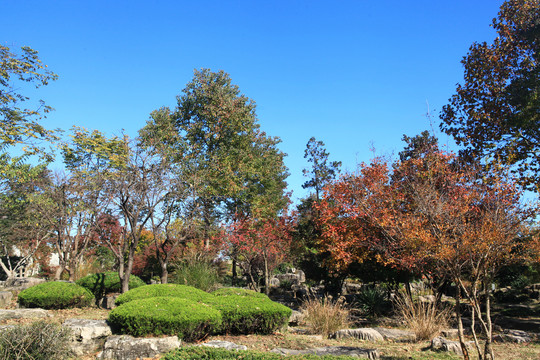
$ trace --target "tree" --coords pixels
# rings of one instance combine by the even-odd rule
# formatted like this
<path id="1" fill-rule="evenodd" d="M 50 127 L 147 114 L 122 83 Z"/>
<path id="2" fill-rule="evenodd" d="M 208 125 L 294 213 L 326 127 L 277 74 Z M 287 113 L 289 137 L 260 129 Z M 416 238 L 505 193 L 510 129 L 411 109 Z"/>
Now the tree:
<path id="1" fill-rule="evenodd" d="M 441 129 L 448 134 L 452 135 L 458 144 L 465 147 L 463 153 L 473 158 L 484 160 L 489 164 L 501 163 L 515 165 L 514 170 L 524 187 L 540 193 L 540 138 L 538 134 L 540 119 L 540 3 L 536 0 L 509 0 L 502 4 L 497 18 L 493 19 L 493 26 L 498 35 L 492 44 L 482 43 L 474 43 L 462 61 L 465 68 L 465 83 L 457 85 L 456 93 L 450 99 L 450 103 L 443 107 Z"/>
<path id="2" fill-rule="evenodd" d="M 328 158 L 329 154 L 324 147 L 324 142 L 315 140 L 315 137 L 311 137 L 306 146 L 304 157 L 309 160 L 307 161 L 312 163 L 311 169 L 306 168 L 303 171 L 304 176 L 311 176 L 310 180 L 309 180 L 302 185 L 303 189 L 312 188 L 315 190 L 315 197 L 318 203 L 320 199 L 319 195 L 325 185 L 329 182 L 336 178 L 340 171 L 341 163 L 340 161 L 329 162 Z"/>
<path id="3" fill-rule="evenodd" d="M 447 275 L 458 287 L 456 310 L 461 343 L 464 354 L 468 358 L 463 336 L 460 307 L 462 294 L 471 302 L 473 310 L 473 318 L 479 320 L 486 340 L 483 352 L 476 340 L 479 358 L 492 358 L 490 306 L 489 302 L 490 284 L 497 270 L 503 265 L 522 255 L 528 245 L 524 225 L 534 212 L 520 203 L 521 192 L 511 180 L 506 179 L 502 173 L 483 173 L 479 167 L 462 166 L 455 155 L 444 153 L 435 148 L 424 154 L 395 163 L 392 168 L 384 161 L 377 159 L 368 165 L 362 164 L 358 174 L 349 174 L 329 186 L 321 202 L 321 219 L 323 227 L 322 242 L 331 253 L 336 267 L 348 266 L 353 262 L 362 262 L 375 251 L 377 258 L 382 262 L 415 270 L 421 273 L 435 273 L 441 276 Z M 484 304 L 481 303 L 480 290 L 485 293 Z"/>

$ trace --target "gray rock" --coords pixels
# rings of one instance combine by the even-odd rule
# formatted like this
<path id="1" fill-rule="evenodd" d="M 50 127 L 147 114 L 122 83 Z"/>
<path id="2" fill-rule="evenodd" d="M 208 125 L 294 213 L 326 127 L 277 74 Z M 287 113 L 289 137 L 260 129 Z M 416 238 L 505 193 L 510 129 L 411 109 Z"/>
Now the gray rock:
<path id="1" fill-rule="evenodd" d="M 111 294 L 113 295 L 108 295 L 100 299 L 98 306 L 104 309 L 112 309 L 116 307 L 115 303 L 116 299 L 119 295 L 120 294 Z"/>
<path id="2" fill-rule="evenodd" d="M 72 319 L 67 319 L 63 324 L 64 327 L 70 328 L 72 332 L 71 347 L 75 355 L 79 356 L 95 352 L 103 346 L 108 336 L 112 335 L 111 329 L 105 320 Z"/>
<path id="3" fill-rule="evenodd" d="M 384 340 L 396 342 L 401 342 L 410 343 L 416 341 L 416 337 L 415 333 L 411 331 L 405 330 L 386 328 L 377 327 L 373 328 L 383 336 Z"/>
<path id="4" fill-rule="evenodd" d="M 442 337 L 447 338 L 455 339 L 459 337 L 458 330 L 459 329 L 444 329 L 446 330 L 442 330 L 441 333 Z"/>
<path id="5" fill-rule="evenodd" d="M 133 360 L 145 358 L 152 358 L 179 347 L 180 346 L 180 342 L 177 336 L 158 338 L 136 338 L 126 335 L 121 335 L 119 336 L 110 336 L 105 343 L 103 351 L 97 355 L 97 359 L 106 360 Z"/>
<path id="6" fill-rule="evenodd" d="M 9 306 L 13 297 L 13 295 L 11 291 L 0 291 L 0 307 L 5 308 Z"/>
<path id="7" fill-rule="evenodd" d="M 29 277 L 25 277 L 21 278 L 15 278 L 7 280 L 5 283 L 6 291 L 7 289 L 11 290 L 15 290 L 20 291 L 41 283 L 46 282 L 46 280 L 45 279 Z"/>
<path id="8" fill-rule="evenodd" d="M 32 318 L 43 318 L 51 316 L 47 310 L 41 309 L 20 309 L 10 310 L 0 309 L 0 320 L 17 319 Z"/>
<path id="9" fill-rule="evenodd" d="M 215 340 L 207 342 L 198 345 L 196 346 L 201 346 L 217 348 L 223 348 L 229 350 L 247 350 L 247 346 L 243 345 L 238 345 L 232 342 L 216 340 Z"/>
<path id="10" fill-rule="evenodd" d="M 442 337 L 435 337 L 431 342 L 431 349 L 435 351 L 439 351 L 452 352 L 460 356 L 463 356 L 463 354 L 460 343 L 458 341 L 454 341 L 448 340 Z M 466 344 L 467 348 L 471 348 L 472 343 L 470 342 Z"/>
<path id="11" fill-rule="evenodd" d="M 297 325 L 301 322 L 303 315 L 303 313 L 299 311 L 293 310 L 292 309 L 292 313 L 289 319 L 289 325 Z"/>
<path id="12" fill-rule="evenodd" d="M 274 277 L 270 279 L 270 286 L 273 287 L 279 287 L 280 285 L 280 280 L 277 278 Z"/>
<path id="13" fill-rule="evenodd" d="M 339 330 L 332 335 L 333 338 L 340 339 L 349 338 L 353 338 L 366 341 L 384 341 L 384 337 L 376 330 L 372 328 L 359 328 L 357 329 L 345 329 Z"/>
<path id="14" fill-rule="evenodd" d="M 288 349 L 278 348 L 271 350 L 271 352 L 282 355 L 298 355 L 311 354 L 319 356 L 324 356 L 328 355 L 337 356 L 347 356 L 371 359 L 379 359 L 380 355 L 378 349 L 364 349 L 356 347 L 336 346 L 329 347 L 325 347 L 312 349 L 302 350 L 292 350 Z"/>
<path id="15" fill-rule="evenodd" d="M 493 337 L 493 341 L 496 342 L 507 342 L 518 343 L 518 344 L 531 342 L 532 338 L 530 334 L 524 331 L 518 330 L 504 330 L 504 332 Z"/>

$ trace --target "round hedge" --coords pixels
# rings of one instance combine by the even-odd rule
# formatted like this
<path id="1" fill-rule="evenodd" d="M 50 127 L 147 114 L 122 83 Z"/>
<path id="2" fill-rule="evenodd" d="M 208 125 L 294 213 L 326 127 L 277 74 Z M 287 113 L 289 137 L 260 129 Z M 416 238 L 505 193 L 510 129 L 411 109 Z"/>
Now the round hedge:
<path id="1" fill-rule="evenodd" d="M 120 278 L 117 272 L 107 272 L 105 273 L 99 273 L 87 275 L 76 282 L 79 285 L 84 287 L 93 293 L 96 298 L 101 298 L 110 293 L 116 293 L 121 291 L 121 285 Z M 136 288 L 145 285 L 144 281 L 134 275 L 130 275 L 129 284 L 130 289 Z"/>
<path id="2" fill-rule="evenodd" d="M 85 307 L 90 305 L 94 301 L 94 296 L 85 288 L 73 283 L 63 282 L 46 282 L 31 287 L 20 292 L 18 296 L 18 302 L 21 306 L 31 308 L 56 309 L 62 309 L 76 307 Z"/>
<path id="3" fill-rule="evenodd" d="M 155 297 L 171 297 L 182 298 L 194 301 L 195 302 L 204 302 L 212 298 L 212 295 L 191 286 L 175 284 L 155 284 L 151 285 L 147 285 L 136 288 L 118 296 L 115 302 L 116 305 L 121 305 L 130 301 Z"/>
<path id="4" fill-rule="evenodd" d="M 155 335 L 175 335 L 187 341 L 198 340 L 220 328 L 222 317 L 220 312 L 212 307 L 203 303 L 198 303 L 187 299 L 171 297 L 155 297 L 130 301 L 112 310 L 109 315 L 108 322 L 115 331 L 136 336 Z"/>
<path id="5" fill-rule="evenodd" d="M 270 334 L 287 324 L 288 320 L 292 313 L 291 309 L 281 304 L 272 301 L 268 299 L 245 296 L 230 295 L 228 296 L 216 296 L 206 303 L 220 311 L 223 319 L 223 323 L 219 332 L 223 333 L 238 334 L 249 334 L 253 333 L 266 334 Z"/>
<path id="6" fill-rule="evenodd" d="M 226 287 L 213 291 L 211 294 L 215 296 L 232 296 L 230 295 L 249 297 L 261 298 L 264 299 L 269 300 L 269 297 L 265 294 L 251 290 L 241 288 L 231 287 Z"/>

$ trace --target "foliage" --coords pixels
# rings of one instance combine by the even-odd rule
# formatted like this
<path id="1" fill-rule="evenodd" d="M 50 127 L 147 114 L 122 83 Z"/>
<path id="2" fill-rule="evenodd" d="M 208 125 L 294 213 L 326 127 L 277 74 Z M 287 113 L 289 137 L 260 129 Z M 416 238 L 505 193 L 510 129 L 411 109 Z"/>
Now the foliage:
<path id="1" fill-rule="evenodd" d="M 223 318 L 223 325 L 219 332 L 229 334 L 249 334 L 253 333 L 264 334 L 270 334 L 286 325 L 291 314 L 292 310 L 281 304 L 266 299 L 250 296 L 244 296 L 231 295 L 227 296 L 216 296 L 208 301 L 207 303 L 220 311 Z"/>
<path id="2" fill-rule="evenodd" d="M 211 294 L 218 297 L 221 296 L 232 296 L 251 297 L 270 300 L 266 294 L 258 292 L 252 290 L 234 287 L 223 287 L 212 292 Z"/>
<path id="3" fill-rule="evenodd" d="M 121 284 L 119 276 L 117 272 L 106 272 L 104 273 L 100 273 L 92 274 L 78 280 L 76 283 L 92 292 L 96 298 L 101 298 L 110 293 L 116 293 L 121 291 Z M 131 275 L 129 282 L 129 287 L 133 289 L 145 285 L 145 284 L 141 279 L 134 275 Z"/>
<path id="4" fill-rule="evenodd" d="M 62 282 L 46 282 L 31 287 L 20 292 L 18 296 L 18 301 L 21 306 L 32 308 L 57 309 L 62 309 L 76 307 L 84 307 L 92 304 L 94 297 L 88 290 L 81 286 L 72 283 Z"/>
<path id="5" fill-rule="evenodd" d="M 441 330 L 448 328 L 449 323 L 452 313 L 451 308 L 434 302 L 414 301 L 406 292 L 400 292 L 394 299 L 394 305 L 398 313 L 405 322 L 406 326 L 414 332 L 417 340 L 430 340 L 439 334 Z"/>
<path id="6" fill-rule="evenodd" d="M 302 321 L 307 327 L 312 334 L 319 334 L 327 337 L 339 330 L 349 326 L 350 311 L 346 306 L 342 300 L 333 300 L 331 296 L 326 295 L 324 298 L 310 298 L 304 301 L 302 305 L 302 312 L 303 314 Z"/>
<path id="7" fill-rule="evenodd" d="M 165 355 L 164 360 L 232 360 L 236 359 L 251 360 L 279 360 L 284 359 L 282 355 L 267 352 L 247 351 L 230 350 L 200 346 L 195 347 L 183 347 L 172 351 Z M 341 356 L 335 356 L 299 355 L 289 355 L 286 359 L 295 360 L 350 360 L 357 359 L 357 357 Z"/>
<path id="8" fill-rule="evenodd" d="M 355 297 L 355 304 L 365 315 L 370 316 L 378 316 L 387 312 L 390 308 L 390 302 L 388 298 L 388 291 L 383 288 L 379 286 L 364 286 L 361 290 Z"/>
<path id="9" fill-rule="evenodd" d="M 473 44 L 462 61 L 465 69 L 464 78 L 466 82 L 457 85 L 456 92 L 441 112 L 441 129 L 448 134 L 452 135 L 459 145 L 465 146 L 465 153 L 478 159 L 484 159 L 495 165 L 500 162 L 516 165 L 514 169 L 522 184 L 531 190 L 538 192 L 540 168 L 540 142 L 537 135 L 538 125 L 540 119 L 538 110 L 540 103 L 540 2 L 536 0 L 509 0 L 502 4 L 497 18 L 493 19 L 492 27 L 497 31 L 497 37 L 490 45 L 485 42 Z"/>
<path id="10" fill-rule="evenodd" d="M 176 297 L 190 300 L 194 302 L 206 302 L 213 297 L 212 295 L 191 286 L 172 284 L 155 284 L 151 285 L 147 285 L 132 289 L 125 293 L 120 295 L 116 300 L 116 305 L 121 305 L 130 301 L 155 297 Z"/>
<path id="11" fill-rule="evenodd" d="M 191 341 L 198 340 L 212 333 L 221 326 L 221 315 L 219 311 L 203 303 L 198 303 L 184 298 L 172 297 L 154 297 L 126 302 L 110 312 L 108 320 L 114 330 L 124 334 L 129 334 L 134 336 L 157 335 L 177 335 L 185 341 Z"/>
<path id="12" fill-rule="evenodd" d="M 303 189 L 312 188 L 315 190 L 315 198 L 318 202 L 320 198 L 320 193 L 325 185 L 336 178 L 340 171 L 341 163 L 340 161 L 329 162 L 328 159 L 329 154 L 324 147 L 325 144 L 321 141 L 317 141 L 315 137 L 311 137 L 306 146 L 304 156 L 312 165 L 311 169 L 304 169 L 303 172 L 304 176 L 311 176 L 310 180 L 309 180 L 302 185 Z"/>
<path id="13" fill-rule="evenodd" d="M 204 261 L 195 262 L 189 261 L 184 261 L 174 270 L 173 280 L 175 283 L 187 285 L 206 291 L 212 291 L 218 287 L 220 278 L 214 264 Z"/>
<path id="14" fill-rule="evenodd" d="M 71 335 L 70 330 L 57 324 L 39 321 L 30 324 L 18 325 L 4 329 L 0 333 L 0 359 L 25 360 L 62 360 L 70 358 L 72 354 L 70 346 Z"/>

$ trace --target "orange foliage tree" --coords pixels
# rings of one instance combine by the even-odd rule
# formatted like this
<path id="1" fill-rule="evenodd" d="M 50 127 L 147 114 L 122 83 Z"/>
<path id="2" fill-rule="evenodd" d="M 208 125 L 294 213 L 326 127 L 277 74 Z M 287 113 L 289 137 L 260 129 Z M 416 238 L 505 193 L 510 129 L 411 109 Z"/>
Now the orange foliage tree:
<path id="1" fill-rule="evenodd" d="M 320 205 L 322 233 L 321 246 L 332 254 L 332 261 L 336 268 L 346 267 L 353 262 L 361 262 L 369 256 L 376 256 L 381 262 L 422 272 L 446 276 L 458 286 L 456 312 L 457 310 L 460 339 L 465 358 L 469 358 L 464 342 L 460 311 L 461 296 L 465 296 L 472 306 L 473 320 L 477 319 L 480 323 L 485 340 L 483 352 L 472 327 L 479 358 L 493 358 L 491 343 L 492 331 L 489 296 L 480 297 L 481 292 L 489 294 L 494 273 L 504 264 L 526 255 L 527 241 L 525 222 L 533 216 L 533 210 L 520 203 L 521 192 L 514 182 L 504 177 L 502 172 L 483 173 L 473 164 L 462 164 L 455 155 L 439 151 L 436 146 L 419 155 L 392 164 L 377 158 L 370 165 L 362 164 L 357 173 L 344 176 L 327 187 Z"/>

